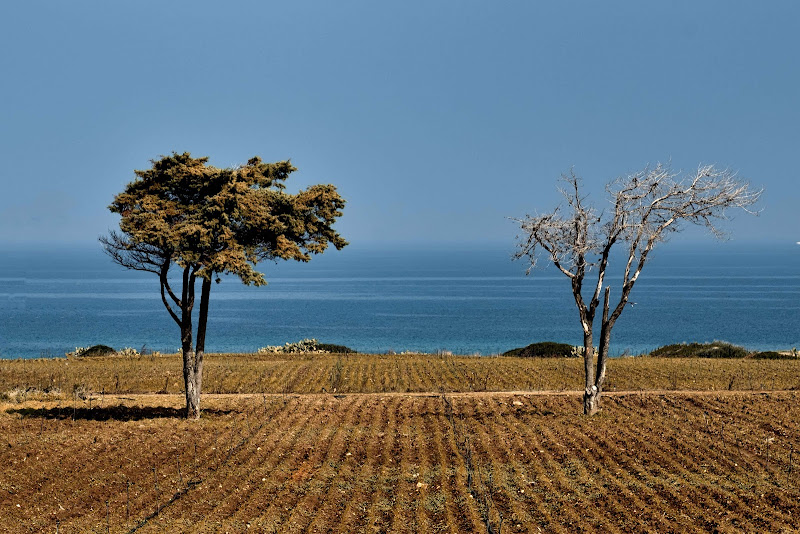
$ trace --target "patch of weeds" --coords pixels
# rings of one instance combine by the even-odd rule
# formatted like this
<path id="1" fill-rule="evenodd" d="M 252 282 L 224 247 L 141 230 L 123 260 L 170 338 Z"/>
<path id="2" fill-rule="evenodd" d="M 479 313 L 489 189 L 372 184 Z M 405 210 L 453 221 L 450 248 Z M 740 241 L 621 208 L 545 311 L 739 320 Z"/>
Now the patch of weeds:
<path id="1" fill-rule="evenodd" d="M 393 511 L 394 507 L 393 501 L 386 499 L 380 499 L 376 504 L 377 509 L 381 512 L 385 513 L 389 513 Z"/>
<path id="2" fill-rule="evenodd" d="M 426 510 L 432 513 L 437 514 L 443 513 L 445 511 L 446 495 L 440 491 L 430 493 L 425 499 L 424 502 L 424 506 Z"/>
<path id="3" fill-rule="evenodd" d="M 0 392 L 0 401 L 3 401 L 18 404 L 31 400 L 42 401 L 51 400 L 54 398 L 61 398 L 61 392 L 59 388 L 55 387 L 49 387 L 42 389 L 31 387 L 26 388 L 15 388 L 4 392 Z"/>
<path id="4" fill-rule="evenodd" d="M 72 391 L 72 396 L 77 399 L 84 400 L 88 399 L 91 394 L 91 389 L 84 384 L 73 384 Z"/>
<path id="5" fill-rule="evenodd" d="M 329 378 L 330 392 L 335 393 L 341 388 L 343 380 L 343 374 L 344 366 L 341 358 L 337 358 L 337 359 L 331 370 L 329 374 Z"/>

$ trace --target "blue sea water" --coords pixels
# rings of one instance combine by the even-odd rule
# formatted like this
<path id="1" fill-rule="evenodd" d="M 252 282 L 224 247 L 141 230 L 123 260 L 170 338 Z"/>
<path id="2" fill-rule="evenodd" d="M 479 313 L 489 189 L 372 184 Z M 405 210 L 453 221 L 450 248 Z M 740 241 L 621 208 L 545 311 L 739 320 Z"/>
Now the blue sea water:
<path id="1" fill-rule="evenodd" d="M 410 351 L 494 354 L 535 341 L 549 340 L 580 344 L 581 329 L 567 278 L 552 269 L 537 270 L 525 277 L 525 263 L 510 261 L 512 249 L 491 245 L 396 248 L 354 245 L 339 252 L 330 251 L 307 264 L 261 264 L 270 284 L 264 287 L 247 287 L 230 277 L 212 288 L 207 345 L 208 352 L 253 352 L 260 347 L 311 338 L 371 352 Z M 701 245 L 669 244 L 657 249 L 630 296 L 632 302 L 615 327 L 612 339 L 612 354 L 641 353 L 669 343 L 722 339 L 756 350 L 783 350 L 800 345 L 800 247 L 795 244 L 761 244 L 705 243 Z M 161 304 L 156 276 L 122 269 L 96 248 L 41 247 L 0 250 L 0 357 L 60 356 L 78 346 L 101 344 L 174 352 L 179 345 L 179 331 Z M 613 275 L 607 280 L 614 291 L 620 286 Z"/>

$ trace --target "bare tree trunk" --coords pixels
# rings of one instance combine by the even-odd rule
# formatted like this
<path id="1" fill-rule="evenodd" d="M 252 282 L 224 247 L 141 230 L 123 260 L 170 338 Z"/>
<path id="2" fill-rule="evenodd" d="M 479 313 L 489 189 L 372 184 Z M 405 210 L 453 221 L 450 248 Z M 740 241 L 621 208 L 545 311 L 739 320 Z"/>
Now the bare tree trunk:
<path id="1" fill-rule="evenodd" d="M 600 392 L 593 384 L 591 387 L 586 389 L 584 393 L 583 403 L 584 411 L 584 415 L 591 416 L 597 413 L 600 409 Z"/>
<path id="2" fill-rule="evenodd" d="M 589 404 L 590 411 L 587 411 L 587 402 L 584 403 L 584 411 L 586 415 L 592 415 L 600 410 L 600 397 L 602 392 L 606 374 L 606 368 L 610 345 L 610 335 L 612 324 L 608 321 L 609 310 L 610 288 L 606 286 L 604 298 L 600 337 L 598 351 L 598 357 L 595 371 L 592 395 Z"/>
<path id="3" fill-rule="evenodd" d="M 583 399 L 584 411 L 584 415 L 593 415 L 599 409 L 596 403 L 597 401 L 596 389 L 593 382 L 594 370 L 594 357 L 593 336 L 591 332 L 584 332 L 584 359 L 585 387 Z"/>
<path id="4" fill-rule="evenodd" d="M 596 413 L 600 410 L 600 399 L 605 380 L 607 364 L 610 348 L 610 339 L 611 331 L 616 320 L 616 316 L 609 317 L 610 288 L 606 287 L 604 297 L 601 330 L 598 351 L 598 357 L 591 391 L 587 388 L 584 397 L 584 411 L 585 415 L 592 415 Z"/>

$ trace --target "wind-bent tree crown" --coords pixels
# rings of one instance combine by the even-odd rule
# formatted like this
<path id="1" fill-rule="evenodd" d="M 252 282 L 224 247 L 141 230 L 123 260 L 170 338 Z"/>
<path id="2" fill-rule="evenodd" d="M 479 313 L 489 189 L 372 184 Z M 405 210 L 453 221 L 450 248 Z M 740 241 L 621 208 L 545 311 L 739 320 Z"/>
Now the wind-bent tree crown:
<path id="1" fill-rule="evenodd" d="M 348 244 L 332 227 L 345 204 L 332 185 L 315 185 L 294 195 L 284 193 L 284 182 L 295 169 L 289 161 L 265 164 L 257 156 L 238 168 L 220 169 L 207 165 L 208 158 L 192 158 L 189 153 L 174 154 L 152 161 L 152 169 L 135 171 L 137 179 L 115 198 L 109 210 L 122 216 L 120 228 L 124 236 L 113 233 L 110 242 L 124 247 L 106 246 L 113 259 L 127 267 L 159 273 L 167 256 L 180 266 L 197 266 L 196 276 L 203 278 L 215 273 L 235 274 L 246 284 L 263 285 L 265 281 L 263 274 L 255 270 L 254 265 L 264 259 L 288 259 L 310 261 L 311 254 L 322 253 L 330 243 L 339 249 Z"/>
<path id="2" fill-rule="evenodd" d="M 137 178 L 116 196 L 109 209 L 121 215 L 120 230 L 99 239 L 115 262 L 127 268 L 151 272 L 159 276 L 161 299 L 170 316 L 180 326 L 187 400 L 187 417 L 199 417 L 199 397 L 202 379 L 202 367 L 211 279 L 220 272 L 237 276 L 247 285 L 265 285 L 265 276 L 254 268 L 259 261 L 281 259 L 307 262 L 315 254 L 322 253 L 331 244 L 339 250 L 348 243 L 332 228 L 345 204 L 333 185 L 314 185 L 295 194 L 284 192 L 284 182 L 295 169 L 289 161 L 266 163 L 256 156 L 240 167 L 221 169 L 208 165 L 208 158 L 192 158 L 189 153 L 174 154 L 152 161 L 152 169 L 134 171 Z M 193 347 L 192 312 L 195 300 L 195 283 L 198 278 L 202 280 L 196 342 Z M 182 269 L 181 292 L 173 291 L 168 274 L 173 263 Z"/>

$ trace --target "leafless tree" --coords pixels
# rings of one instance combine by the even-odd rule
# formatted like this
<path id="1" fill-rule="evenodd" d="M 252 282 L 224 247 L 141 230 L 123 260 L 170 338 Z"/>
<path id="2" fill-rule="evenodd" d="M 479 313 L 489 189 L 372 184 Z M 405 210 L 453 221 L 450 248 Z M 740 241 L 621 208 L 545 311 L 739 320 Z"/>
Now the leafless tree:
<path id="1" fill-rule="evenodd" d="M 528 273 L 537 265 L 539 256 L 543 256 L 570 279 L 573 296 L 578 309 L 583 330 L 585 378 L 584 413 L 590 416 L 599 410 L 600 397 L 605 379 L 611 331 L 628 303 L 630 294 L 653 248 L 689 223 L 704 226 L 716 237 L 725 236 L 716 224 L 727 219 L 729 208 L 741 208 L 750 213 L 761 194 L 761 190 L 754 190 L 728 169 L 718 169 L 711 165 L 700 166 L 695 173 L 684 174 L 672 171 L 669 165 L 659 164 L 616 179 L 606 186 L 611 208 L 598 213 L 581 194 L 581 180 L 572 172 L 561 177 L 565 185 L 561 191 L 566 200 L 566 207 L 561 206 L 547 214 L 514 219 L 522 228 L 515 259 L 527 258 L 530 262 Z M 612 251 L 617 244 L 626 249 L 627 256 L 618 302 L 611 308 L 610 288 L 604 283 Z M 602 293 L 603 303 L 599 340 L 595 364 L 594 321 Z M 586 289 L 592 291 L 585 299 L 584 283 L 591 273 L 593 279 Z"/>

